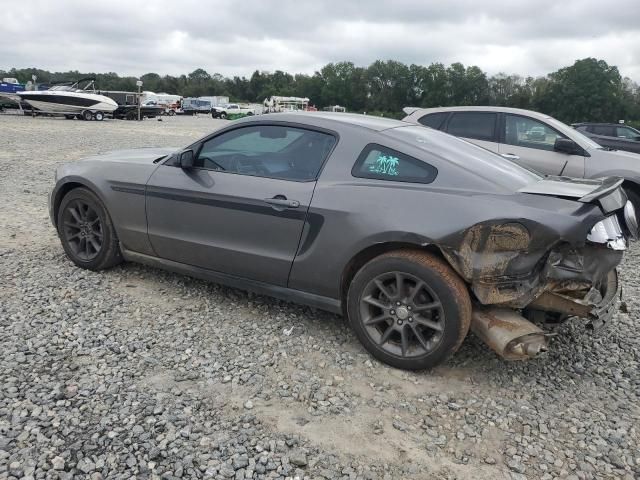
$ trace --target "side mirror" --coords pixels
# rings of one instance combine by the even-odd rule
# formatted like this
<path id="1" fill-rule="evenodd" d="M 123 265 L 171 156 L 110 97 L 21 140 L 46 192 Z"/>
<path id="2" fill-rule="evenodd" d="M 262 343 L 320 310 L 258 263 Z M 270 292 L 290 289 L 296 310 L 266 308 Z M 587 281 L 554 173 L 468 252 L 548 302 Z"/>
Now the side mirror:
<path id="1" fill-rule="evenodd" d="M 577 143 L 572 140 L 564 138 L 557 138 L 554 144 L 554 150 L 560 152 L 568 154 L 574 154 L 581 155 L 583 154 L 583 150 Z"/>
<path id="2" fill-rule="evenodd" d="M 182 152 L 179 157 L 179 163 L 181 168 L 184 169 L 190 169 L 194 167 L 194 154 L 193 150 L 187 150 L 183 152 Z"/>

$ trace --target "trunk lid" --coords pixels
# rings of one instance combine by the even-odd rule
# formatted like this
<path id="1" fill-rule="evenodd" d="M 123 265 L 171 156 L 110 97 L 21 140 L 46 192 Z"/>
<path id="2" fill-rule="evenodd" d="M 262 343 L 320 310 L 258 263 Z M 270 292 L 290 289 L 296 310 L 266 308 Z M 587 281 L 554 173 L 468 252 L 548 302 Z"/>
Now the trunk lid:
<path id="1" fill-rule="evenodd" d="M 518 191 L 522 193 L 551 196 L 574 199 L 584 203 L 594 203 L 599 205 L 605 213 L 608 213 L 623 208 L 627 200 L 626 195 L 621 187 L 624 179 L 619 177 L 606 177 L 598 179 L 580 179 L 558 176 L 548 176 L 522 187 Z"/>

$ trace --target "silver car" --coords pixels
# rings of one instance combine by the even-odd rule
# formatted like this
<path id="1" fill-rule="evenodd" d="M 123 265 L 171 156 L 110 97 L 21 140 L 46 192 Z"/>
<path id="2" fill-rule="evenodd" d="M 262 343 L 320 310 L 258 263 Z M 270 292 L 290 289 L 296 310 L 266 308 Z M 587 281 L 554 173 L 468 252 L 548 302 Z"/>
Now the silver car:
<path id="1" fill-rule="evenodd" d="M 440 130 L 459 137 L 499 154 L 503 157 L 547 175 L 587 178 L 596 178 L 608 176 L 617 176 L 625 179 L 623 186 L 629 198 L 637 209 L 640 208 L 640 155 L 631 152 L 613 151 L 605 148 L 573 128 L 547 115 L 529 110 L 501 107 L 466 106 L 460 107 L 422 108 L 408 107 L 403 109 L 407 116 L 402 120 Z"/>

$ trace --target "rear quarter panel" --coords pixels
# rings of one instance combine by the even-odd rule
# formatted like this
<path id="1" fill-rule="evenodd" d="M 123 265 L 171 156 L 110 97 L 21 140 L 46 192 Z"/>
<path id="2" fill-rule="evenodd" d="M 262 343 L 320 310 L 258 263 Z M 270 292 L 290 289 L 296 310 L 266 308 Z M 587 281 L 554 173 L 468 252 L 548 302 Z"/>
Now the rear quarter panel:
<path id="1" fill-rule="evenodd" d="M 516 221 L 524 223 L 533 238 L 527 248 L 534 253 L 528 260 L 519 263 L 524 272 L 557 242 L 584 243 L 588 230 L 603 216 L 596 207 L 569 200 L 528 194 L 501 194 L 475 190 L 469 187 L 460 171 L 446 168 L 446 163 L 440 159 L 438 176 L 432 184 L 421 184 L 356 178 L 351 175 L 351 169 L 358 155 L 368 143 L 381 143 L 380 137 L 351 136 L 341 132 L 341 140 L 328 161 L 316 186 L 297 256 L 293 263 L 288 287 L 332 298 L 340 298 L 340 284 L 343 270 L 356 254 L 373 245 L 390 242 L 407 243 L 418 246 L 434 245 L 441 249 L 458 250 L 471 227 L 479 223 L 498 224 Z M 413 153 L 385 141 L 384 144 L 409 154 Z"/>

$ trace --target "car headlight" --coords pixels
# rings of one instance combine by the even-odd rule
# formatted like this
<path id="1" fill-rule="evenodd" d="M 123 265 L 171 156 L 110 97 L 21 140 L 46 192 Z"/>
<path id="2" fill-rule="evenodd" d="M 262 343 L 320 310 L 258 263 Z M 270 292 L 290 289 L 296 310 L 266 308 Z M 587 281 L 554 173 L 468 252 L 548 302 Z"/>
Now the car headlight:
<path id="1" fill-rule="evenodd" d="M 614 250 L 626 250 L 626 241 L 616 215 L 612 215 L 600 221 L 595 224 L 587 236 L 587 240 L 591 242 L 605 245 Z"/>
<path id="2" fill-rule="evenodd" d="M 639 233 L 639 227 L 634 205 L 633 205 L 631 201 L 627 201 L 624 207 L 623 213 L 626 226 L 632 238 L 638 239 Z"/>

